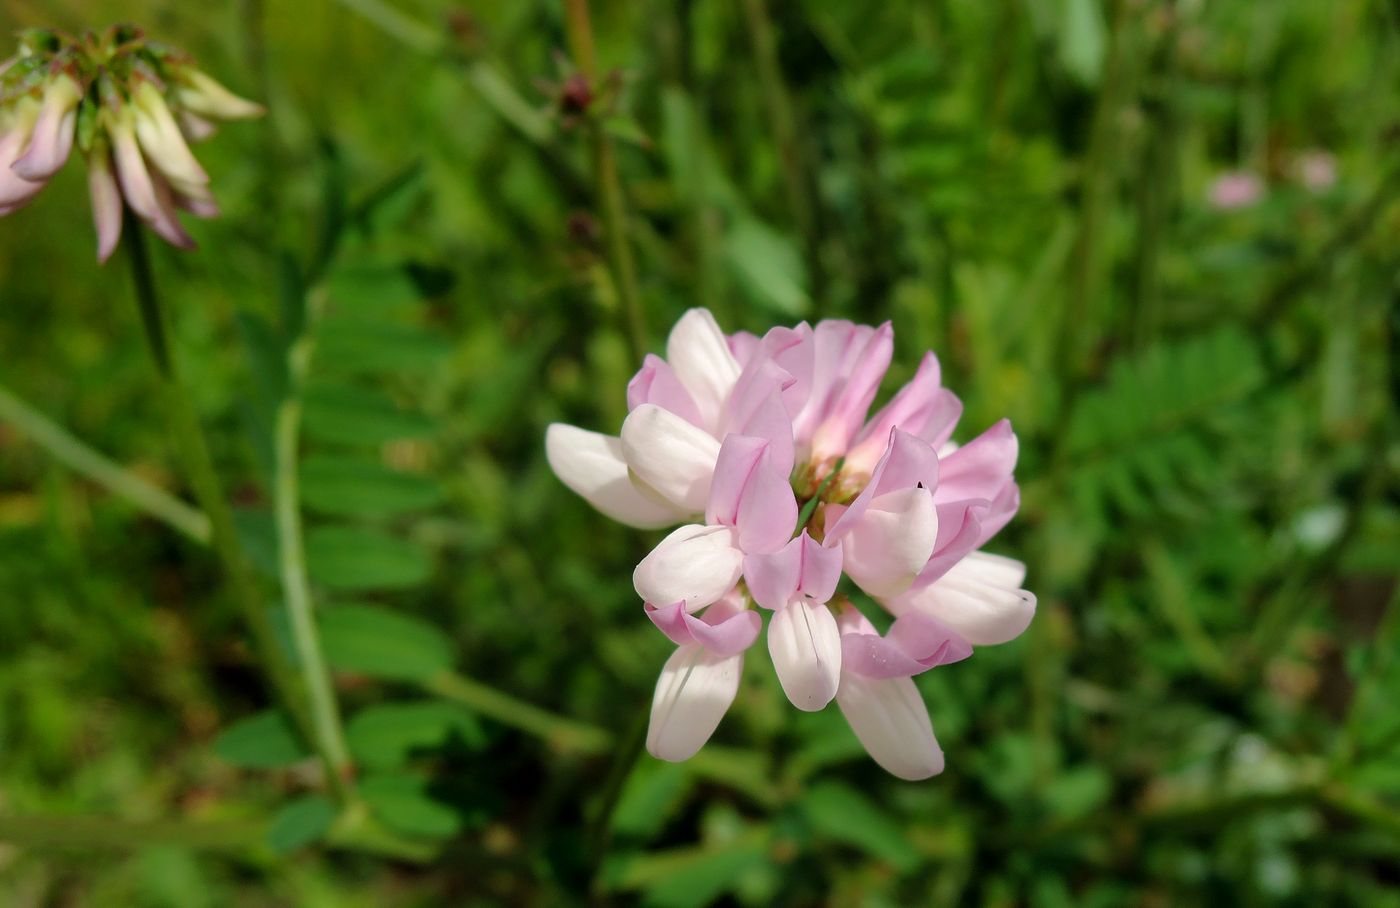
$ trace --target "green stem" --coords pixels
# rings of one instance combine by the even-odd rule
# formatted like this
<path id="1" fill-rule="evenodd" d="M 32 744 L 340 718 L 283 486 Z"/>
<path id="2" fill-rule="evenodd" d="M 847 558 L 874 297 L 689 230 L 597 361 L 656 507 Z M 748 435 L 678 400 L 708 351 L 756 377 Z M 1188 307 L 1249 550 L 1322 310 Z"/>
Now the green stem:
<path id="1" fill-rule="evenodd" d="M 308 301 L 307 327 L 288 352 L 289 390 L 277 411 L 274 434 L 274 476 L 272 493 L 278 541 L 279 569 L 294 649 L 306 688 L 315 746 L 326 769 L 328 781 L 334 794 L 342 801 L 353 800 L 353 772 L 333 683 L 318 634 L 306 563 L 299 499 L 298 454 L 302 407 L 300 389 L 308 368 L 313 345 L 312 325 L 321 306 L 321 291 L 313 290 Z"/>
<path id="2" fill-rule="evenodd" d="M 207 544 L 210 538 L 210 522 L 204 514 L 162 489 L 148 482 L 87 445 L 81 440 L 5 389 L 0 386 L 0 419 L 18 429 L 61 462 L 196 541 Z"/>
<path id="3" fill-rule="evenodd" d="M 559 750 L 590 754 L 603 753 L 614 745 L 613 736 L 606 730 L 559 716 L 479 682 L 454 672 L 444 672 L 424 682 L 425 689 L 439 696 L 461 703 L 477 713 L 544 739 Z"/>
<path id="4" fill-rule="evenodd" d="M 215 471 L 195 407 L 181 379 L 169 346 L 164 314 L 154 283 L 143 225 L 128 211 L 125 215 L 124 242 L 131 265 L 134 289 L 149 347 L 156 364 L 165 413 L 197 499 L 208 519 L 212 545 L 221 563 L 234 598 L 251 633 L 257 654 L 268 672 L 275 692 L 300 728 L 309 733 L 311 728 L 297 679 L 276 638 L 273 627 L 240 544 L 232 514 L 219 479 Z"/>
<path id="5" fill-rule="evenodd" d="M 626 232 L 627 216 L 617 165 L 615 146 L 597 116 L 589 116 L 587 124 L 592 150 L 596 186 L 607 244 L 609 268 L 620 301 L 625 333 L 629 341 L 634 361 L 640 362 L 647 347 L 647 328 L 638 290 L 635 266 Z M 569 41 L 574 60 L 591 88 L 596 92 L 600 80 L 587 0 L 565 0 Z"/>
<path id="6" fill-rule="evenodd" d="M 1094 339 L 1087 329 L 1096 322 L 1095 308 L 1102 277 L 1103 232 L 1115 175 L 1110 161 L 1117 142 L 1119 112 L 1126 93 L 1128 3 L 1118 0 L 1113 6 L 1110 46 L 1092 123 L 1090 143 L 1080 171 L 1081 186 L 1080 225 L 1073 253 L 1067 303 L 1063 316 L 1059 346 L 1061 361 L 1060 373 L 1080 380 L 1085 373 L 1088 345 Z"/>
<path id="7" fill-rule="evenodd" d="M 87 851 L 97 849 L 125 850 L 153 846 L 170 845 L 193 849 L 248 852 L 262 843 L 267 824 L 256 821 L 192 822 L 177 820 L 129 821 L 98 817 L 76 816 L 0 816 L 0 840 L 22 848 Z"/>
<path id="8" fill-rule="evenodd" d="M 791 96 L 782 74 L 773 26 L 764 0 L 744 0 L 743 5 L 761 87 L 794 224 L 804 244 L 804 252 L 816 314 L 821 315 L 821 301 L 825 299 L 825 278 L 821 268 L 820 239 L 813 201 L 815 183 L 810 177 L 799 139 L 798 122 Z"/>

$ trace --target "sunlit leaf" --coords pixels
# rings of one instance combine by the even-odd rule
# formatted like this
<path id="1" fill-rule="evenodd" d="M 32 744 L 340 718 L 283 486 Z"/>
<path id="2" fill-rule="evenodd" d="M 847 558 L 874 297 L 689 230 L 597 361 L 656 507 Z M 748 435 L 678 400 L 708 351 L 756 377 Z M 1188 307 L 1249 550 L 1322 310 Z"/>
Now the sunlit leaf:
<path id="1" fill-rule="evenodd" d="M 313 529 L 306 534 L 306 553 L 309 573 L 314 582 L 334 590 L 400 589 L 423 583 L 431 573 L 433 565 L 432 555 L 420 546 L 377 529 L 345 526 L 321 526 Z"/>
<path id="2" fill-rule="evenodd" d="M 423 680 L 451 668 L 453 661 L 453 644 L 445 635 L 431 624 L 386 608 L 364 605 L 337 605 L 324 610 L 320 616 L 320 628 L 327 659 L 334 668 L 394 679 Z"/>
<path id="3" fill-rule="evenodd" d="M 475 718 L 463 708 L 454 704 L 436 701 L 409 703 L 387 703 L 368 707 L 356 713 L 347 726 L 347 740 L 352 753 L 359 762 L 369 769 L 390 769 L 403 765 L 415 750 L 436 748 L 454 739 L 475 750 L 485 743 L 484 735 Z"/>

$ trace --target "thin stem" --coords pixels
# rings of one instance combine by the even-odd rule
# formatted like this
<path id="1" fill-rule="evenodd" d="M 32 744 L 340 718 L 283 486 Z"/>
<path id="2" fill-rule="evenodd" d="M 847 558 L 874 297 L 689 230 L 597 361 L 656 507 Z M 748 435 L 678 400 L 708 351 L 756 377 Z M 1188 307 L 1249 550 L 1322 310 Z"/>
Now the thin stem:
<path id="1" fill-rule="evenodd" d="M 156 364 L 166 416 L 196 497 L 208 519 L 213 547 L 223 567 L 231 592 L 252 635 L 257 654 L 268 672 L 275 692 L 303 732 L 310 733 L 310 723 L 295 675 L 276 638 L 273 627 L 240 544 L 232 513 L 212 462 L 196 410 L 186 388 L 180 380 L 177 365 L 170 351 L 163 310 L 154 283 L 143 226 L 129 211 L 125 213 L 124 243 L 131 265 L 134 289 L 149 347 Z"/>
<path id="2" fill-rule="evenodd" d="M 795 226 L 802 239 L 814 306 L 820 316 L 825 283 L 821 267 L 820 240 L 813 198 L 814 181 L 810 177 L 799 139 L 798 122 L 791 96 L 782 73 L 773 26 L 764 0 L 744 0 L 743 6 L 769 122 L 780 161 L 784 184 Z"/>
<path id="3" fill-rule="evenodd" d="M 1128 3 L 1118 0 L 1113 6 L 1110 46 L 1092 122 L 1090 143 L 1081 167 L 1080 227 L 1075 243 L 1068 291 L 1069 296 L 1063 317 L 1059 347 L 1061 360 L 1060 373 L 1079 380 L 1085 372 L 1086 342 L 1092 340 L 1085 327 L 1095 323 L 1094 310 L 1101 284 L 1102 235 L 1115 176 L 1111 160 L 1118 128 L 1118 117 L 1126 92 Z"/>
<path id="4" fill-rule="evenodd" d="M 544 739 L 558 749 L 586 754 L 597 754 L 609 750 L 614 744 L 613 736 L 604 729 L 562 717 L 457 673 L 445 672 L 428 680 L 424 685 L 427 690 L 439 696 L 461 703 L 477 713 Z"/>
<path id="5" fill-rule="evenodd" d="M 306 688 L 316 749 L 325 766 L 332 791 L 343 801 L 353 798 L 352 768 L 334 688 L 317 629 L 305 556 L 299 500 L 298 453 L 302 408 L 300 388 L 306 374 L 313 346 L 311 326 L 321 306 L 321 291 L 313 290 L 308 301 L 308 327 L 287 353 L 291 388 L 277 410 L 275 425 L 273 499 L 278 541 L 279 570 L 294 648 Z"/>
<path id="6" fill-rule="evenodd" d="M 0 387 L 0 419 L 14 426 L 61 462 L 194 540 L 208 544 L 210 537 L 210 523 L 207 517 L 196 509 L 100 453 L 4 388 Z"/>
<path id="7" fill-rule="evenodd" d="M 634 361 L 641 361 L 647 344 L 647 329 L 637 285 L 636 270 L 626 232 L 627 216 L 617 165 L 615 145 L 598 117 L 590 116 L 587 122 L 593 157 L 595 181 L 607 243 L 609 268 L 620 301 L 625 333 L 629 341 Z M 569 41 L 574 60 L 595 93 L 599 83 L 596 53 L 588 9 L 587 0 L 565 0 Z"/>
<path id="8" fill-rule="evenodd" d="M 0 816 L 0 840 L 22 848 L 87 851 L 93 849 L 125 850 L 160 845 L 177 845 L 185 848 L 239 852 L 251 851 L 264 840 L 265 824 L 257 821 L 189 822 L 177 820 L 131 821 L 99 817 L 79 816 Z"/>

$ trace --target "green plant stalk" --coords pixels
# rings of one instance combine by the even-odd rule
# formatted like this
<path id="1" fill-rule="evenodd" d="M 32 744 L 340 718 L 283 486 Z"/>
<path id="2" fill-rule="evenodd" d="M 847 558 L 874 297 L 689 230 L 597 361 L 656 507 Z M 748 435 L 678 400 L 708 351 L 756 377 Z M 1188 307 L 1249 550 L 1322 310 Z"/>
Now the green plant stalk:
<path id="1" fill-rule="evenodd" d="M 143 225 L 129 211 L 125 212 L 124 243 L 130 261 L 134 288 L 148 344 L 157 368 L 165 413 L 195 494 L 209 523 L 211 543 L 222 565 L 232 594 L 253 637 L 256 653 L 267 672 L 275 692 L 300 729 L 308 734 L 312 726 L 295 672 L 280 647 L 239 540 L 230 508 L 214 467 L 193 402 L 179 376 L 177 365 L 170 351 L 163 309 L 154 283 Z"/>
<path id="2" fill-rule="evenodd" d="M 1080 225 L 1073 250 L 1067 303 L 1060 328 L 1060 374 L 1081 380 L 1085 372 L 1086 328 L 1095 323 L 1093 307 L 1101 285 L 1102 233 L 1114 180 L 1110 160 L 1118 131 L 1117 122 L 1126 92 L 1128 3 L 1118 0 L 1113 6 L 1110 46 L 1092 122 L 1090 143 L 1081 171 L 1082 192 Z"/>
<path id="3" fill-rule="evenodd" d="M 26 849 L 89 851 L 93 849 L 125 850 L 160 845 L 171 845 L 183 848 L 248 853 L 264 841 L 266 822 L 256 821 L 189 822 L 180 820 L 127 821 L 102 817 L 77 816 L 0 816 L 0 840 Z"/>
<path id="4" fill-rule="evenodd" d="M 781 71 L 773 25 L 764 0 L 744 0 L 743 6 L 769 123 L 771 127 L 794 225 L 801 236 L 816 315 L 821 315 L 820 301 L 824 300 L 825 278 L 821 268 L 820 239 L 813 200 L 815 181 L 811 179 L 799 141 L 798 122 L 791 96 Z"/>
<path id="5" fill-rule="evenodd" d="M 211 531 L 209 519 L 201 512 L 100 453 L 4 388 L 0 386 L 0 420 L 12 425 L 67 466 L 197 542 L 209 543 Z"/>
<path id="6" fill-rule="evenodd" d="M 325 659 L 316 624 L 305 555 L 299 497 L 298 454 L 302 409 L 300 392 L 313 348 L 311 327 L 320 308 L 322 291 L 313 290 L 308 300 L 308 327 L 288 352 L 289 391 L 277 410 L 274 433 L 274 476 L 272 493 L 278 542 L 279 570 L 292 641 L 307 692 L 314 746 L 325 766 L 330 789 L 343 804 L 354 800 L 353 771 L 330 671 Z"/>
<path id="7" fill-rule="evenodd" d="M 585 754 L 596 754 L 608 751 L 614 744 L 613 736 L 607 730 L 559 716 L 455 672 L 444 672 L 426 680 L 423 685 L 426 690 L 436 695 L 463 704 L 476 713 L 542 738 L 558 749 Z"/>
<path id="8" fill-rule="evenodd" d="M 624 334 L 628 337 L 633 360 L 640 363 L 647 346 L 647 329 L 637 284 L 636 270 L 627 236 L 627 216 L 617 164 L 615 145 L 597 116 L 589 116 L 587 125 L 592 151 L 595 184 L 606 237 L 609 269 L 621 304 Z M 594 91 L 598 85 L 598 68 L 587 0 L 565 0 L 569 43 L 576 65 Z"/>

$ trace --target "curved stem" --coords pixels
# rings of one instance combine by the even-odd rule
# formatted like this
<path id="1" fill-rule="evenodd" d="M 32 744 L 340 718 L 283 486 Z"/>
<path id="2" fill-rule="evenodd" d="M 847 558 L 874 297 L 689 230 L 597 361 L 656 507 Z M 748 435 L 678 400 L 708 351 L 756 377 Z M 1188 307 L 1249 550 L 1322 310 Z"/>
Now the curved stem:
<path id="1" fill-rule="evenodd" d="M 637 286 L 636 270 L 626 232 L 627 215 L 617 166 L 615 145 L 596 116 L 590 116 L 587 122 L 592 148 L 595 180 L 607 243 L 609 267 L 620 303 L 625 335 L 629 340 L 633 359 L 640 363 L 646 348 L 647 328 Z M 595 93 L 598 86 L 598 68 L 587 0 L 566 0 L 567 27 L 570 46 L 575 62 Z"/>
<path id="2" fill-rule="evenodd" d="M 129 257 L 135 293 L 149 347 L 156 364 L 166 415 L 194 493 L 208 520 L 212 545 L 222 564 L 231 592 L 252 635 L 257 654 L 268 672 L 275 691 L 302 731 L 309 735 L 311 728 L 295 673 L 277 641 L 269 615 L 254 580 L 250 566 L 239 543 L 232 513 L 212 462 L 195 407 L 179 376 L 178 367 L 168 344 L 165 317 L 154 282 L 142 224 L 129 211 L 125 213 L 124 243 Z"/>
<path id="3" fill-rule="evenodd" d="M 353 795 L 352 768 L 334 688 L 317 630 L 305 557 L 299 499 L 298 450 L 302 410 L 300 387 L 308 367 L 313 345 L 310 327 L 288 350 L 290 389 L 277 411 L 274 434 L 274 464 L 273 499 L 278 542 L 279 568 L 293 645 L 306 688 L 315 747 L 325 766 L 332 791 L 343 801 Z M 321 305 L 321 292 L 314 289 L 308 302 L 308 320 L 313 321 Z"/>
<path id="4" fill-rule="evenodd" d="M 149 482 L 102 454 L 7 390 L 0 386 L 0 420 L 14 426 L 61 462 L 194 540 L 203 543 L 210 542 L 210 522 L 204 514 L 157 486 Z"/>
<path id="5" fill-rule="evenodd" d="M 611 748 L 614 742 L 611 734 L 606 730 L 559 716 L 455 672 L 445 672 L 428 680 L 424 685 L 425 689 L 437 695 L 462 704 L 474 711 L 504 724 L 543 738 L 557 748 L 587 754 L 601 753 Z"/>

